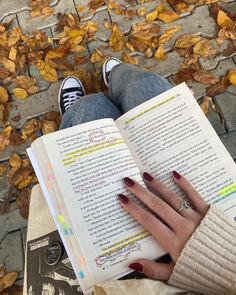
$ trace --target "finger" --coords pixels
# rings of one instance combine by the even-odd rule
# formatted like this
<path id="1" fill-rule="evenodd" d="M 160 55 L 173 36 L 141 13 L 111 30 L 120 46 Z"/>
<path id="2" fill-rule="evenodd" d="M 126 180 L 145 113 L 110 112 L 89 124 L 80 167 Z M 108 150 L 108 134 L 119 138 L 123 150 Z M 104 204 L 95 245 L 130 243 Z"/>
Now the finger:
<path id="1" fill-rule="evenodd" d="M 174 263 L 173 262 L 167 263 L 169 264 L 163 263 L 157 263 L 153 261 L 146 259 L 138 259 L 133 263 L 129 265 L 129 269 L 130 268 L 136 271 L 143 273 L 150 278 L 156 280 L 163 280 L 165 281 L 169 279 L 174 267 Z"/>
<path id="2" fill-rule="evenodd" d="M 152 191 L 159 196 L 167 203 L 178 212 L 179 209 L 183 200 L 164 184 L 157 179 L 153 177 L 153 176 L 146 172 L 145 173 L 144 171 L 143 176 L 145 182 Z M 185 217 L 189 219 L 194 220 L 199 219 L 200 215 L 191 208 L 187 209 L 189 210 L 181 210 L 180 214 Z"/>
<path id="3" fill-rule="evenodd" d="M 159 243 L 168 253 L 172 251 L 175 246 L 176 236 L 174 232 L 149 212 L 147 211 L 132 200 L 130 199 L 126 196 L 122 194 L 119 195 L 119 200 L 121 201 L 122 207 L 134 217 L 141 225 L 148 230 Z M 176 246 L 177 248 L 177 243 Z"/>
<path id="4" fill-rule="evenodd" d="M 131 179 L 127 177 L 123 179 L 126 185 L 127 189 L 140 199 L 140 200 L 154 212 L 158 214 L 172 229 L 177 230 L 181 225 L 184 220 L 184 218 L 165 202 L 146 189 L 138 183 Z"/>
<path id="5" fill-rule="evenodd" d="M 203 215 L 205 215 L 207 212 L 209 208 L 209 206 L 186 178 L 177 172 L 175 171 L 173 171 L 173 178 L 175 182 L 184 192 L 190 201 L 196 211 Z"/>

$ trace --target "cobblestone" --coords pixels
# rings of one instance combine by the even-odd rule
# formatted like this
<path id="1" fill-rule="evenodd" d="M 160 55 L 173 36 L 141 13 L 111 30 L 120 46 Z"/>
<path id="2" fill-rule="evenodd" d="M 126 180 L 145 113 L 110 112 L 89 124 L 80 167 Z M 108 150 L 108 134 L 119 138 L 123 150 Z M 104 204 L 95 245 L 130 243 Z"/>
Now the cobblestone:
<path id="1" fill-rule="evenodd" d="M 128 35 L 132 29 L 132 25 L 146 19 L 138 16 L 132 18 L 122 15 L 117 15 L 114 10 L 108 10 L 108 0 L 105 0 L 104 5 L 95 10 L 89 8 L 89 0 L 56 0 L 51 4 L 54 10 L 53 14 L 46 18 L 37 17 L 33 19 L 30 18 L 30 9 L 28 5 L 28 0 L 0 0 L 0 22 L 8 22 L 12 20 L 11 27 L 20 25 L 24 33 L 30 33 L 38 29 L 43 31 L 49 36 L 55 36 L 55 26 L 58 12 L 75 13 L 79 15 L 81 21 L 91 20 L 99 24 L 99 29 L 96 35 L 96 39 L 87 44 L 88 50 L 82 54 L 88 56 L 98 47 L 102 49 L 104 56 L 122 58 L 122 52 L 114 52 L 107 46 L 111 30 L 104 27 L 105 21 L 118 23 L 122 32 Z M 156 72 L 168 78 L 178 71 L 183 59 L 172 49 L 178 37 L 185 34 L 198 34 L 202 36 L 215 38 L 217 34 L 214 19 L 209 15 L 209 5 L 199 5 L 191 14 L 187 13 L 171 24 L 165 24 L 159 20 L 160 34 L 173 25 L 181 25 L 181 30 L 174 35 L 172 39 L 165 44 L 165 49 L 167 53 L 166 61 L 158 61 L 153 58 L 147 59 L 141 54 L 136 52 L 132 53 L 139 61 L 139 67 Z M 0 224 L 5 224 L 0 230 L 0 263 L 5 261 L 8 271 L 16 271 L 20 272 L 18 283 L 22 285 L 23 271 L 24 247 L 26 239 L 26 231 L 27 221 L 21 217 L 13 199 L 8 214 L 0 215 Z M 51 110 L 58 111 L 57 93 L 61 82 L 51 84 L 43 80 L 39 72 L 33 65 L 29 69 L 30 75 L 36 78 L 40 92 L 29 97 L 25 101 L 13 100 L 12 107 L 10 111 L 9 122 L 15 128 L 21 129 L 27 120 L 38 117 Z M 236 161 L 236 86 L 230 86 L 225 93 L 213 98 L 221 112 L 224 122 L 224 126 L 217 112 L 210 111 L 208 115 L 209 120 L 224 144 L 232 156 Z M 208 59 L 199 58 L 202 68 L 210 71 L 220 77 L 224 76 L 230 69 L 236 69 L 236 53 L 228 57 L 221 54 L 227 47 L 230 41 L 226 41 L 219 47 L 213 39 L 214 45 L 218 49 L 219 53 L 216 57 Z M 116 1 L 128 10 L 132 9 L 136 10 L 145 6 L 149 12 L 163 1 L 157 0 L 145 3 L 140 0 L 117 0 Z M 7 161 L 13 151 L 25 156 L 27 143 L 18 147 L 10 146 L 0 153 L 0 162 Z M 201 99 L 206 93 L 207 85 L 194 82 L 188 84 L 193 87 L 196 99 Z M 225 11 L 236 13 L 236 1 L 227 0 L 219 3 Z M 4 176 L 1 186 L 0 201 L 8 189 L 6 176 Z M 91 65 L 91 70 L 100 70 L 101 64 Z M 13 118 L 20 113 L 20 122 L 14 122 Z"/>

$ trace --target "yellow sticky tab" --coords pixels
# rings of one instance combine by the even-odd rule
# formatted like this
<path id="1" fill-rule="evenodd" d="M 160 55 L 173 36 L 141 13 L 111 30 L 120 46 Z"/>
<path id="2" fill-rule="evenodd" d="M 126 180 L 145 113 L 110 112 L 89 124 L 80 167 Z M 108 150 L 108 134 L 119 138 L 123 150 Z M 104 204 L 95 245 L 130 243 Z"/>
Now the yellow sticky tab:
<path id="1" fill-rule="evenodd" d="M 228 195 L 236 191 L 236 183 L 233 183 L 229 185 L 222 189 L 218 191 L 218 195 L 219 195 L 223 197 Z"/>
<path id="2" fill-rule="evenodd" d="M 65 221 L 65 216 L 61 214 L 60 216 L 59 214 L 59 221 L 62 223 L 66 222 Z"/>

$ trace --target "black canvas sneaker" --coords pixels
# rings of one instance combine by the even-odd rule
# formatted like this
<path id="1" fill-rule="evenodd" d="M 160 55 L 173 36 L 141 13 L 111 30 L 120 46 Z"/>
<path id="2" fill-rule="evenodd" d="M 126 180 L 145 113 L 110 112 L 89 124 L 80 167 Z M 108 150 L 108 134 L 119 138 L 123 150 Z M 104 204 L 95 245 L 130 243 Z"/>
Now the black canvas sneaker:
<path id="1" fill-rule="evenodd" d="M 70 77 L 65 78 L 62 83 L 59 91 L 58 98 L 59 107 L 61 115 L 63 115 L 79 98 L 85 95 L 85 91 L 82 82 L 77 78 L 72 76 L 68 76 Z"/>
<path id="2" fill-rule="evenodd" d="M 116 58 L 110 58 L 106 60 L 103 65 L 103 79 L 106 86 L 108 87 L 110 75 L 110 73 L 113 67 L 117 66 L 118 65 L 123 63 L 118 59 Z"/>

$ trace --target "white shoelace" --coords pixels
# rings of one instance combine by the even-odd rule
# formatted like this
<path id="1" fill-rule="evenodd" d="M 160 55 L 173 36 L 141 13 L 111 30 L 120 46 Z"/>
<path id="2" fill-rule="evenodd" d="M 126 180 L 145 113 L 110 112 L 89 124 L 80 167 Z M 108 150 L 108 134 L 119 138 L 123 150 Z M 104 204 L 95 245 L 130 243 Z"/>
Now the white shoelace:
<path id="1" fill-rule="evenodd" d="M 78 99 L 83 95 L 82 92 L 78 91 L 73 91 L 75 92 L 65 93 L 63 96 L 63 101 L 65 109 L 66 110 L 72 106 L 70 105 L 73 105 L 77 99 Z"/>

